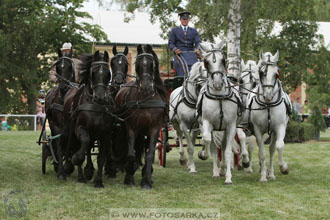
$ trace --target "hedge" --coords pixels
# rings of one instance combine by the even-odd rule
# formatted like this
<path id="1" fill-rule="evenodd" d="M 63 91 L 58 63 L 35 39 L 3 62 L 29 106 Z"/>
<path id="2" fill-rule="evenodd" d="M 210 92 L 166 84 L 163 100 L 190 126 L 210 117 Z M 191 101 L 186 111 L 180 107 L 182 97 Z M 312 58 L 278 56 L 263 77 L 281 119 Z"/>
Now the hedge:
<path id="1" fill-rule="evenodd" d="M 317 140 L 318 138 L 318 131 L 316 127 L 313 124 L 309 123 L 301 123 L 294 121 L 290 121 L 287 127 L 286 131 L 285 142 L 299 142 L 299 143 L 310 140 Z"/>

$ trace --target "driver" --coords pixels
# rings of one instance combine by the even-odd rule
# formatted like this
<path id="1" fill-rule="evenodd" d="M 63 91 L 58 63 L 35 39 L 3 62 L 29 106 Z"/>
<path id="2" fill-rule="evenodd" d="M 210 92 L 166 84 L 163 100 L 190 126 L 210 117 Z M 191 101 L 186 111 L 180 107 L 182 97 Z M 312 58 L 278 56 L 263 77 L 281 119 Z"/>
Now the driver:
<path id="1" fill-rule="evenodd" d="M 188 26 L 190 19 L 190 12 L 184 11 L 179 14 L 181 25 L 177 27 L 175 27 L 171 30 L 170 37 L 168 42 L 168 46 L 171 51 L 176 55 L 180 55 L 186 62 L 188 66 L 189 72 L 192 65 L 197 62 L 197 58 L 196 54 L 199 55 L 200 53 L 199 46 L 201 41 L 197 30 L 193 28 Z M 174 62 L 175 67 L 178 76 L 184 76 L 184 72 L 177 60 L 175 55 Z"/>

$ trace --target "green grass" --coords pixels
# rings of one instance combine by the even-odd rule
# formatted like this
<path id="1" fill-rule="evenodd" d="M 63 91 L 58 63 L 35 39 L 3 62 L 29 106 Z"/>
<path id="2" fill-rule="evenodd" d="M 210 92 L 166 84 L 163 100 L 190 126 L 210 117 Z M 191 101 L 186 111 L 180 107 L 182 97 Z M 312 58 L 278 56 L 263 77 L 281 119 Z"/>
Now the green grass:
<path id="1" fill-rule="evenodd" d="M 282 175 L 275 162 L 275 172 L 276 180 L 263 184 L 259 182 L 257 147 L 254 153 L 254 174 L 248 174 L 244 171 L 234 171 L 232 180 L 234 185 L 226 186 L 223 178 L 217 179 L 212 179 L 212 160 L 202 161 L 196 158 L 197 175 L 190 175 L 185 167 L 178 164 L 178 149 L 173 149 L 168 155 L 167 168 L 159 168 L 157 158 L 154 166 L 153 189 L 148 191 L 141 189 L 138 185 L 141 179 L 140 169 L 135 176 L 137 187 L 129 187 L 123 184 L 124 174 L 120 174 L 116 179 L 104 179 L 105 189 L 95 189 L 91 182 L 84 184 L 76 182 L 77 170 L 64 182 L 58 182 L 50 162 L 47 166 L 47 172 L 44 176 L 41 172 L 41 148 L 36 143 L 39 134 L 35 132 L 0 132 L 0 202 L 0 219 L 9 218 L 5 211 L 3 201 L 11 190 L 24 190 L 29 200 L 27 214 L 21 219 L 108 219 L 110 208 L 220 208 L 221 219 L 327 219 L 330 215 L 329 205 L 330 201 L 330 142 L 330 130 L 325 133 L 321 133 L 322 142 L 311 142 L 299 144 L 286 144 L 284 152 L 285 160 L 289 163 L 290 171 L 289 175 Z"/>

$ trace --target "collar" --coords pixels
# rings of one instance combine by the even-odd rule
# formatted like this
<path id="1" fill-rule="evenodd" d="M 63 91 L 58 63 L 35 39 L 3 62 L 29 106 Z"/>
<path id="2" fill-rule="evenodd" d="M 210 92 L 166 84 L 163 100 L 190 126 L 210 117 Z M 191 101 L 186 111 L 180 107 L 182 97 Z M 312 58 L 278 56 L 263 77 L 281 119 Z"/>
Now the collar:
<path id="1" fill-rule="evenodd" d="M 188 24 L 187 26 L 182 26 L 184 25 L 180 24 L 181 29 L 184 30 L 184 27 L 187 27 L 187 31 L 189 28 Z"/>

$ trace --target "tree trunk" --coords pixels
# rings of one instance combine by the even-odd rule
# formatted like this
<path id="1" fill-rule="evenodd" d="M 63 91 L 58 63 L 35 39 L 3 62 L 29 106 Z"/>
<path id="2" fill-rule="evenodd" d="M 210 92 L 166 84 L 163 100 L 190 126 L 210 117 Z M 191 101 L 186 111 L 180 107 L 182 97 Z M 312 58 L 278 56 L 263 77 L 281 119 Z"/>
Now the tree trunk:
<path id="1" fill-rule="evenodd" d="M 233 77 L 237 80 L 240 75 L 240 30 L 241 18 L 240 9 L 241 7 L 240 0 L 231 0 L 230 3 L 228 18 L 229 24 L 228 22 L 227 44 L 228 67 L 228 75 L 229 77 Z"/>

